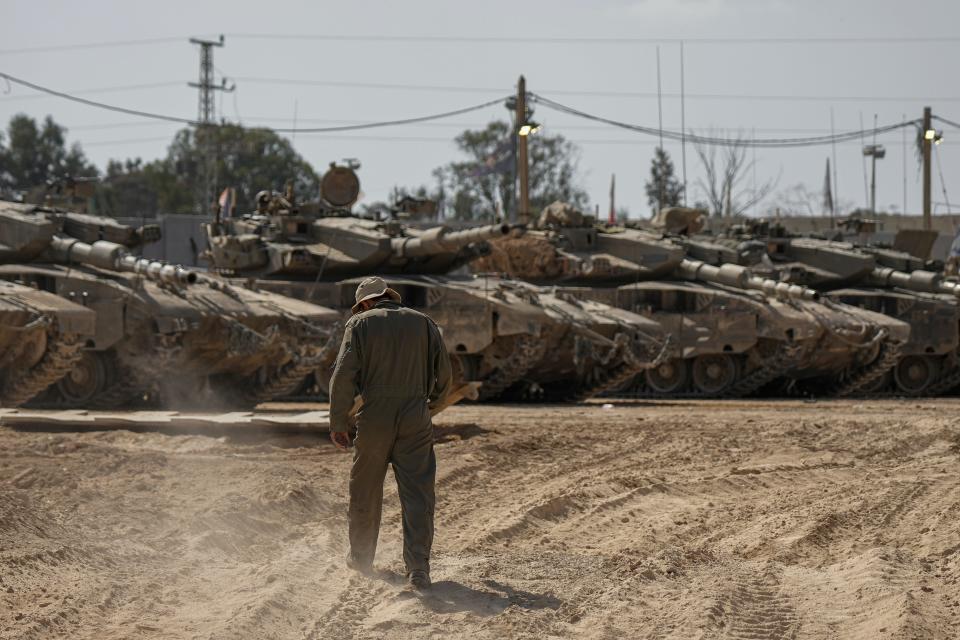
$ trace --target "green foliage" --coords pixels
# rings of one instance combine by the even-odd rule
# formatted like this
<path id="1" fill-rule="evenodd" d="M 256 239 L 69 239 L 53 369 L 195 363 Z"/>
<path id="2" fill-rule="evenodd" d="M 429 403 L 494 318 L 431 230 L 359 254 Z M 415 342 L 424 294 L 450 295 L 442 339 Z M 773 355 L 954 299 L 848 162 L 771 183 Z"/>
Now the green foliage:
<path id="1" fill-rule="evenodd" d="M 112 215 L 138 215 L 151 217 L 159 213 L 210 213 L 198 207 L 204 186 L 204 146 L 209 139 L 215 160 L 210 168 L 214 186 L 213 199 L 217 199 L 224 188 L 233 186 L 237 192 L 237 211 L 253 211 L 255 194 L 262 190 L 282 190 L 288 180 L 293 180 L 295 190 L 302 198 L 317 198 L 319 191 L 319 177 L 312 167 L 295 151 L 288 140 L 271 131 L 263 129 L 248 129 L 235 125 L 221 125 L 204 130 L 184 129 L 177 133 L 168 149 L 166 158 L 145 164 L 139 161 L 111 162 L 98 197 L 98 205 L 102 212 Z"/>
<path id="2" fill-rule="evenodd" d="M 651 164 L 650 177 L 645 186 L 645 190 L 654 215 L 658 213 L 661 208 L 681 205 L 683 190 L 683 184 L 676 178 L 674 167 L 669 155 L 665 150 L 657 146 Z"/>
<path id="3" fill-rule="evenodd" d="M 504 121 L 494 121 L 481 130 L 466 130 L 456 137 L 455 142 L 459 150 L 467 156 L 466 160 L 448 164 L 435 170 L 434 174 L 441 183 L 446 197 L 445 207 L 448 217 L 467 220 L 490 220 L 496 212 L 510 212 L 514 210 L 514 138 L 511 125 Z M 564 200 L 581 209 L 587 206 L 587 194 L 577 185 L 577 160 L 579 153 L 575 145 L 559 135 L 551 135 L 540 132 L 529 137 L 530 193 L 530 208 L 533 215 L 555 200 Z"/>
<path id="4" fill-rule="evenodd" d="M 65 141 L 66 130 L 48 116 L 41 125 L 27 115 L 19 114 L 10 119 L 5 142 L 0 136 L 0 189 L 7 191 L 28 191 L 44 185 L 48 180 L 67 177 L 97 177 L 97 169 L 89 162 L 78 144 L 67 147 Z"/>

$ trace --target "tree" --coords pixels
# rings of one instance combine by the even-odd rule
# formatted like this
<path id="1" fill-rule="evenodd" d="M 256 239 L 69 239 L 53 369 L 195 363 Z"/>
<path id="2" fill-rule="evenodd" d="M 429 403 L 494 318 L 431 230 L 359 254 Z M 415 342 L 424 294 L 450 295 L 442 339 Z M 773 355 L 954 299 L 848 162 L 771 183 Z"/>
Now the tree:
<path id="1" fill-rule="evenodd" d="M 739 135 L 722 148 L 719 159 L 717 157 L 717 146 L 695 143 L 694 148 L 703 166 L 705 177 L 698 179 L 698 185 L 714 216 L 718 217 L 722 216 L 729 217 L 743 214 L 771 193 L 779 179 L 769 180 L 755 187 L 747 188 L 743 183 L 754 167 L 754 161 L 747 161 L 747 147 L 744 138 Z"/>
<path id="2" fill-rule="evenodd" d="M 434 172 L 443 186 L 447 215 L 459 219 L 489 219 L 495 212 L 504 213 L 514 210 L 514 135 L 511 125 L 505 121 L 494 121 L 481 130 L 466 130 L 456 137 L 455 142 L 459 150 L 467 156 L 466 160 L 445 165 Z M 567 201 L 581 209 L 587 206 L 587 195 L 577 184 L 577 160 L 579 152 L 576 146 L 560 135 L 546 135 L 539 133 L 530 137 L 528 144 L 531 212 L 538 211 L 555 200 Z"/>
<path id="3" fill-rule="evenodd" d="M 654 215 L 658 213 L 660 209 L 672 206 L 678 206 L 681 202 L 684 187 L 675 176 L 673 164 L 667 152 L 658 146 L 655 151 L 651 164 L 650 178 L 646 183 L 645 190 Z"/>
<path id="4" fill-rule="evenodd" d="M 25 114 L 19 114 L 10 119 L 6 145 L 0 148 L 0 188 L 7 190 L 27 191 L 45 184 L 49 179 L 71 177 L 97 177 L 97 169 L 88 161 L 79 145 L 75 143 L 68 149 L 65 142 L 66 130 L 49 116 L 44 120 L 42 126 Z"/>
<path id="5" fill-rule="evenodd" d="M 199 203 L 197 194 L 203 192 L 203 149 L 199 146 L 195 129 L 183 129 L 176 134 L 165 158 L 144 164 L 139 159 L 123 162 L 111 161 L 97 197 L 97 206 L 101 212 L 111 215 L 132 215 L 153 217 L 160 213 L 209 213 L 209 209 Z M 293 148 L 288 140 L 271 131 L 263 129 L 248 129 L 235 125 L 221 125 L 208 129 L 215 155 L 213 170 L 215 197 L 226 187 L 235 187 L 238 211 L 253 211 L 255 194 L 262 190 L 282 190 L 289 179 L 293 181 L 295 192 L 303 199 L 315 199 L 319 192 L 319 177 L 312 167 Z"/>
<path id="6" fill-rule="evenodd" d="M 249 129 L 236 125 L 218 125 L 203 133 L 213 136 L 211 143 L 214 150 L 213 176 L 215 195 L 228 186 L 237 189 L 237 201 L 240 208 L 246 207 L 252 211 L 256 193 L 262 190 L 282 190 L 287 181 L 292 181 L 296 193 L 305 198 L 316 198 L 319 193 L 319 176 L 310 164 L 295 151 L 289 140 L 267 129 Z M 176 192 L 161 193 L 160 204 L 164 211 L 184 211 L 187 201 L 195 202 L 195 193 L 202 192 L 201 185 L 204 154 L 194 129 L 184 129 L 177 133 L 168 150 L 164 168 L 174 176 L 173 184 L 177 187 Z"/>

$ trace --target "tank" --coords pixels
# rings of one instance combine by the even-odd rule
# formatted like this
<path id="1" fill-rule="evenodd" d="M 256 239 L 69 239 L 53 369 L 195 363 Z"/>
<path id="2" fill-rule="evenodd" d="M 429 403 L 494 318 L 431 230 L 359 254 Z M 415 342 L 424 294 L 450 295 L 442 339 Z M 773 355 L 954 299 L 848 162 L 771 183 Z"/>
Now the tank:
<path id="1" fill-rule="evenodd" d="M 425 312 L 437 321 L 456 364 L 459 382 L 481 382 L 480 399 L 523 396 L 580 399 L 606 391 L 653 364 L 665 353 L 666 337 L 656 323 L 633 313 L 597 302 L 564 297 L 544 288 L 491 275 L 451 275 L 461 267 L 489 252 L 489 240 L 522 231 L 500 223 L 457 232 L 439 224 L 421 230 L 395 219 L 379 220 L 352 216 L 342 203 L 351 203 L 359 184 L 352 170 L 334 165 L 323 179 L 320 203 L 298 205 L 289 191 L 283 195 L 262 191 L 254 213 L 234 219 L 218 219 L 206 226 L 209 246 L 206 257 L 217 272 L 243 278 L 258 289 L 274 291 L 348 312 L 358 280 L 370 275 L 381 275 L 397 289 L 407 305 Z M 329 374 L 327 362 L 315 374 L 322 389 Z M 333 194 L 329 184 L 338 186 Z"/>
<path id="2" fill-rule="evenodd" d="M 49 293 L 10 282 L 0 282 L 0 407 L 16 407 L 30 400 L 71 373 L 81 360 L 84 348 L 95 332 L 95 315 L 93 311 Z"/>
<path id="3" fill-rule="evenodd" d="M 698 229 L 696 210 L 667 210 L 658 219 L 661 231 L 598 226 L 591 218 L 562 203 L 555 203 L 546 208 L 532 230 L 492 242 L 491 254 L 472 263 L 471 268 L 502 272 L 540 284 L 551 284 L 578 297 L 596 299 L 655 319 L 674 339 L 670 357 L 634 381 L 631 392 L 658 397 L 675 396 L 733 397 L 751 394 L 779 379 L 794 380 L 813 378 L 826 380 L 833 393 L 853 394 L 872 382 L 906 336 L 910 328 L 882 316 L 832 303 L 826 304 L 813 289 L 760 276 L 737 262 L 733 250 L 723 245 L 691 240 L 679 233 Z"/>
<path id="4" fill-rule="evenodd" d="M 4 202 L 0 206 L 0 279 L 26 284 L 86 308 L 95 314 L 95 328 L 73 370 L 34 401 L 46 406 L 91 408 L 123 406 L 143 401 L 166 407 L 247 407 L 283 395 L 299 385 L 334 345 L 329 342 L 341 315 L 335 311 L 266 292 L 254 292 L 209 275 L 179 266 L 135 256 L 133 248 L 158 235 L 155 227 L 133 229 L 107 219 L 38 206 Z"/>
<path id="5" fill-rule="evenodd" d="M 925 260 L 891 248 L 861 247 L 851 243 L 792 234 L 779 225 L 759 222 L 752 225 L 733 227 L 719 240 L 738 246 L 755 242 L 764 248 L 764 259 L 756 262 L 755 270 L 762 270 L 781 281 L 801 284 L 819 289 L 826 298 L 878 313 L 908 324 L 911 329 L 909 338 L 900 347 L 898 360 L 872 387 L 874 392 L 891 391 L 905 395 L 940 395 L 960 385 L 960 365 L 957 358 L 960 345 L 960 287 L 939 272 L 928 269 Z"/>

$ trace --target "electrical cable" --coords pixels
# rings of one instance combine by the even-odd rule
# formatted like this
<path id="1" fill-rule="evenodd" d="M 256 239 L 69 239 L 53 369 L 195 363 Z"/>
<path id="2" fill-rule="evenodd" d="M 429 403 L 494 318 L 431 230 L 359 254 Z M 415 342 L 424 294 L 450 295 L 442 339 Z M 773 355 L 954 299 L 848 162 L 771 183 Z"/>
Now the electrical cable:
<path id="1" fill-rule="evenodd" d="M 424 116 L 386 121 L 328 127 L 310 128 L 270 128 L 270 130 L 279 133 L 291 133 L 295 131 L 300 134 L 307 133 L 318 133 L 335 132 L 367 129 L 411 124 L 451 117 L 481 110 L 504 102 L 507 97 L 500 97 L 479 104 L 459 109 Z"/>
<path id="2" fill-rule="evenodd" d="M 813 146 L 857 139 L 863 135 L 864 131 L 853 131 L 839 134 L 798 138 L 747 139 L 739 138 L 724 138 L 688 133 L 685 137 L 694 143 L 719 146 L 753 147 L 764 148 Z M 639 125 L 630 124 L 581 111 L 535 93 L 531 93 L 532 100 L 549 108 L 571 115 L 648 135 L 660 135 L 658 129 Z M 877 135 L 916 124 L 915 120 L 877 127 L 871 131 Z M 684 133 L 663 131 L 663 136 L 675 141 L 680 141 Z"/>
<path id="3" fill-rule="evenodd" d="M 234 39 L 250 39 L 291 41 L 298 40 L 321 40 L 339 42 L 384 42 L 421 44 L 426 43 L 447 43 L 554 44 L 586 44 L 609 45 L 638 44 L 709 44 L 714 45 L 737 44 L 910 44 L 927 43 L 960 43 L 960 36 L 897 36 L 887 37 L 879 36 L 857 37 L 734 37 L 730 38 L 710 37 L 691 38 L 669 37 L 636 37 L 506 36 L 428 35 L 303 34 L 230 33 L 225 36 Z"/>
<path id="4" fill-rule="evenodd" d="M 950 120 L 937 115 L 932 115 L 933 119 L 934 119 L 956 128 L 960 128 L 960 124 L 955 121 Z"/>
<path id="5" fill-rule="evenodd" d="M 225 35 L 229 38 L 290 41 L 303 40 L 321 40 L 341 42 L 440 44 L 482 43 L 615 45 L 646 44 L 733 45 L 741 44 L 764 45 L 789 44 L 863 44 L 867 45 L 912 44 L 943 44 L 960 42 L 960 36 L 950 36 L 788 37 L 733 37 L 729 38 L 711 37 L 691 38 L 669 37 L 620 37 L 534 36 L 398 35 L 237 33 Z M 8 55 L 136 46 L 184 42 L 190 39 L 189 35 L 100 42 L 34 46 L 6 49 L 0 49 L 0 55 Z"/>
<path id="6" fill-rule="evenodd" d="M 45 93 L 89 106 L 142 117 L 196 126 L 203 125 L 198 120 L 189 119 L 126 108 L 90 100 L 48 88 L 16 77 L 0 71 L 0 78 Z M 501 97 L 476 105 L 431 115 L 385 121 L 327 127 L 307 128 L 296 128 L 297 133 L 319 133 L 358 130 L 411 124 L 450 117 L 484 109 L 502 102 L 507 98 Z M 295 130 L 288 128 L 268 128 L 277 133 L 290 133 Z"/>
<path id="7" fill-rule="evenodd" d="M 230 77 L 236 81 L 254 84 L 331 87 L 408 91 L 466 93 L 488 93 L 500 91 L 496 88 L 475 86 L 346 81 L 332 80 L 304 80 L 288 78 L 275 78 L 256 76 Z M 708 93 L 687 93 L 683 96 L 679 93 L 664 92 L 661 97 L 674 99 L 687 98 L 707 100 L 826 101 L 844 101 L 863 102 L 872 101 L 895 102 L 916 101 L 918 96 L 821 95 L 726 94 Z M 562 89 L 541 89 L 546 94 L 557 95 L 654 99 L 659 96 L 655 92 L 592 90 Z M 923 97 L 924 102 L 960 102 L 960 96 L 942 96 L 938 97 Z"/>
<path id="8" fill-rule="evenodd" d="M 167 81 L 165 82 L 146 83 L 129 85 L 119 85 L 87 89 L 83 89 L 72 91 L 70 95 L 105 93 L 146 90 L 151 89 L 173 87 L 173 86 L 186 87 L 185 83 L 181 81 Z M 0 99 L 0 103 L 4 103 L 28 100 L 41 99 L 48 96 L 40 93 L 36 94 L 5 96 Z"/>
<path id="9" fill-rule="evenodd" d="M 6 55 L 28 53 L 39 53 L 61 51 L 90 49 L 145 45 L 176 42 L 182 42 L 189 39 L 189 36 L 179 36 L 175 37 L 149 38 L 145 39 L 72 44 L 60 45 L 49 45 L 0 50 L 0 55 Z"/>
<path id="10" fill-rule="evenodd" d="M 0 76 L 10 82 L 33 89 L 37 91 L 89 106 L 126 114 L 191 125 L 200 124 L 195 120 L 125 108 L 90 100 L 41 86 L 0 71 Z"/>

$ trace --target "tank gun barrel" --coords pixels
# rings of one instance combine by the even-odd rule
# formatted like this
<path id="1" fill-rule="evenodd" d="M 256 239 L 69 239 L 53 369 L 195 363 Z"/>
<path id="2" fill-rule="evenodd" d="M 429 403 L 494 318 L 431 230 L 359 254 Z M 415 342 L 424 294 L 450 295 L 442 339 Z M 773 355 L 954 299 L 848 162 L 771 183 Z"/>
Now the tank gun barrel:
<path id="1" fill-rule="evenodd" d="M 134 273 L 152 280 L 168 284 L 183 285 L 192 284 L 197 281 L 197 273 L 179 266 L 160 261 L 137 257 L 129 252 L 123 245 L 103 240 L 90 244 L 72 238 L 56 237 L 51 240 L 50 249 L 56 259 L 68 262 L 77 262 L 108 270 Z"/>
<path id="2" fill-rule="evenodd" d="M 933 293 L 948 294 L 960 298 L 960 284 L 946 281 L 942 274 L 924 270 L 917 270 L 909 272 L 902 271 L 887 267 L 875 267 L 869 277 L 871 283 L 881 286 L 891 286 L 914 291 Z"/>
<path id="3" fill-rule="evenodd" d="M 677 269 L 678 274 L 685 279 L 715 283 L 743 289 L 760 291 L 767 295 L 783 299 L 789 299 L 813 301 L 819 300 L 820 294 L 815 290 L 802 286 L 760 277 L 753 274 L 748 268 L 738 265 L 727 263 L 719 267 L 695 260 L 684 259 Z"/>
<path id="4" fill-rule="evenodd" d="M 413 237 L 393 238 L 391 242 L 393 253 L 400 257 L 425 257 L 441 253 L 447 253 L 456 251 L 470 244 L 506 236 L 516 227 L 508 224 L 496 224 L 460 231 L 451 231 L 444 226 L 433 228 L 418 236 Z"/>

